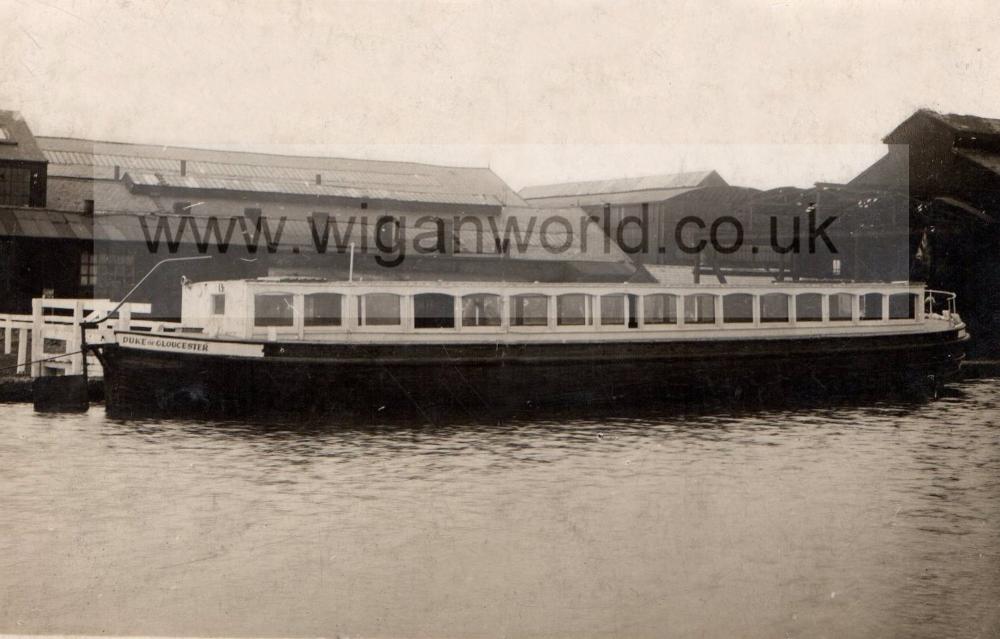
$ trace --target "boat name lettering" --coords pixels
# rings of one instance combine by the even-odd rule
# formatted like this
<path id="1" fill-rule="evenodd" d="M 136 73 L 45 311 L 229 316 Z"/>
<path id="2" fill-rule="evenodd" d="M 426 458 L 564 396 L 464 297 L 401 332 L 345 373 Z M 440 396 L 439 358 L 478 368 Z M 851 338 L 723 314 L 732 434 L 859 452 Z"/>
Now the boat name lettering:
<path id="1" fill-rule="evenodd" d="M 207 343 L 182 340 L 156 338 L 143 336 L 123 335 L 121 341 L 121 345 L 132 345 L 157 349 L 178 350 L 204 352 L 209 352 L 209 346 Z"/>

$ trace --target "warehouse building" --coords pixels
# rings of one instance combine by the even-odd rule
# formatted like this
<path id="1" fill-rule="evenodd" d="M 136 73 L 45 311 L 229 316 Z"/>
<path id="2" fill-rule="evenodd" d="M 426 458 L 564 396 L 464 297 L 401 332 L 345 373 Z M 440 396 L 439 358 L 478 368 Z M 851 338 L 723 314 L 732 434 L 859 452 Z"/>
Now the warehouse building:
<path id="1" fill-rule="evenodd" d="M 131 299 L 153 302 L 155 315 L 177 317 L 181 276 L 194 280 L 286 275 L 370 279 L 498 279 L 514 281 L 622 281 L 642 274 L 622 252 L 605 246 L 600 228 L 580 224 L 587 214 L 572 206 L 560 210 L 566 224 L 539 224 L 531 208 L 489 168 L 451 167 L 415 163 L 310 157 L 172 147 L 37 136 L 17 112 L 0 112 L 0 312 L 26 312 L 33 296 L 119 298 L 164 258 L 208 256 L 212 259 L 163 264 Z"/>

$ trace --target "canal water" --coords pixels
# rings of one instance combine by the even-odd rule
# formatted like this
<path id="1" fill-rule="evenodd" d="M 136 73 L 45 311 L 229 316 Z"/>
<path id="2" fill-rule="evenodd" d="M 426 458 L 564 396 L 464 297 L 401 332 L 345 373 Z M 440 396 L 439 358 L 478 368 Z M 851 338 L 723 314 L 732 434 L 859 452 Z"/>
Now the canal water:
<path id="1" fill-rule="evenodd" d="M 726 412 L 671 410 L 669 414 L 486 424 L 364 428 L 342 424 L 283 425 L 109 420 L 100 406 L 81 416 L 41 416 L 25 405 L 0 405 L 0 632 L 228 636 L 512 637 L 1000 637 L 1000 381 L 982 380 L 960 383 L 938 401 Z"/>

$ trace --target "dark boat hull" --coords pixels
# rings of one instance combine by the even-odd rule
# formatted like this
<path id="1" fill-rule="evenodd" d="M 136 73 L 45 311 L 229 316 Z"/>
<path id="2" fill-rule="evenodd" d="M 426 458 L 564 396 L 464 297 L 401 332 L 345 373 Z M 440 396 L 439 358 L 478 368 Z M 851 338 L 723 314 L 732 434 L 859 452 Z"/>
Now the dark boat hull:
<path id="1" fill-rule="evenodd" d="M 646 342 L 495 344 L 354 344 L 264 343 L 262 358 L 243 358 L 193 353 L 158 352 L 107 345 L 99 353 L 104 366 L 107 410 L 112 416 L 169 415 L 236 416 L 275 414 L 384 414 L 401 411 L 427 417 L 445 413 L 502 414 L 547 408 L 568 409 L 600 404 L 635 406 L 700 397 L 731 399 L 750 396 L 795 397 L 924 388 L 957 374 L 964 353 L 964 331 L 958 330 L 871 336 L 752 339 L 685 340 Z"/>

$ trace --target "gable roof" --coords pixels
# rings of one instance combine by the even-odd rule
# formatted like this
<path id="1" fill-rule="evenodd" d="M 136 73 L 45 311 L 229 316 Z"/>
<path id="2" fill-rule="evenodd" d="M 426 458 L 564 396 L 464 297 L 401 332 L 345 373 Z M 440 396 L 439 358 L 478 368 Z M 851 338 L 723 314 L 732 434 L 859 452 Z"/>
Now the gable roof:
<path id="1" fill-rule="evenodd" d="M 883 137 L 882 141 L 888 144 L 909 142 L 907 131 L 916 120 L 921 120 L 932 123 L 947 130 L 953 137 L 953 141 L 956 146 L 979 146 L 1000 143 L 1000 119 L 948 113 L 943 114 L 930 109 L 919 109 L 894 128 L 890 133 Z"/>
<path id="2" fill-rule="evenodd" d="M 45 162 L 46 159 L 39 147 L 27 123 L 18 111 L 0 110 L 0 128 L 4 129 L 7 134 L 6 139 L 0 139 L 0 159 L 5 160 L 37 162 Z"/>
<path id="3" fill-rule="evenodd" d="M 353 190 L 365 197 L 366 193 L 397 193 L 400 197 L 384 199 L 404 199 L 409 194 L 422 196 L 417 201 L 464 202 L 495 205 L 522 205 L 522 199 L 489 168 L 444 166 L 409 162 L 331 158 L 150 145 L 40 136 L 37 140 L 44 158 L 49 161 L 49 174 L 54 176 L 114 179 L 128 172 L 134 177 L 141 175 L 161 175 L 166 182 L 175 182 L 179 188 L 196 188 L 183 180 L 223 180 L 228 187 L 241 180 L 248 191 L 261 192 L 261 182 L 270 185 L 310 185 Z M 317 174 L 321 184 L 316 184 Z"/>
<path id="4" fill-rule="evenodd" d="M 944 114 L 928 109 L 922 109 L 918 112 L 937 120 L 953 130 L 966 133 L 979 133 L 989 135 L 1000 135 L 1000 119 L 988 118 L 979 116 L 955 114 L 952 113 Z"/>
<path id="5" fill-rule="evenodd" d="M 715 170 L 591 181 L 561 183 L 524 187 L 518 194 L 525 200 L 536 205 L 586 205 L 639 203 L 664 200 L 691 189 L 709 186 L 724 186 L 728 184 Z"/>

